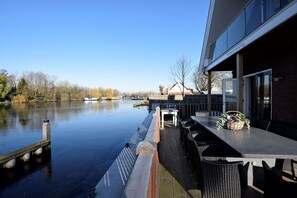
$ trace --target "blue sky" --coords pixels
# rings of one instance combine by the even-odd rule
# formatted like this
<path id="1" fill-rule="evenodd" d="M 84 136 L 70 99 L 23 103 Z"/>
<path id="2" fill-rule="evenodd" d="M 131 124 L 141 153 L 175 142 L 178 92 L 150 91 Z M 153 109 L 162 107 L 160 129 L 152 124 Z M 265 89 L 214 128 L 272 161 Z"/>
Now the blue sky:
<path id="1" fill-rule="evenodd" d="M 153 91 L 158 92 L 158 85 L 169 86 L 173 83 L 169 74 L 170 65 L 174 65 L 181 56 L 186 56 L 194 66 L 199 62 L 209 5 L 209 1 L 185 0 L 125 0 L 29 0 L 0 0 L 0 69 L 6 69 L 8 73 L 19 76 L 26 71 L 42 72 L 57 77 L 57 82 L 66 80 L 73 84 L 92 88 L 101 87 L 106 88 L 111 87 L 119 90 L 132 92 L 139 91 Z M 187 87 L 194 87 L 189 80 Z"/>

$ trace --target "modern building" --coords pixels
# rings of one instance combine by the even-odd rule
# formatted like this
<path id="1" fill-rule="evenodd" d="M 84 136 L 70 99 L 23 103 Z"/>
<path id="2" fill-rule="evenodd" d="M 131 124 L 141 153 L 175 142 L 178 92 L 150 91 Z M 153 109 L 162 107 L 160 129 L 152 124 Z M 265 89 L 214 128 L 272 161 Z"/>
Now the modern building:
<path id="1" fill-rule="evenodd" d="M 209 12 L 202 51 L 200 60 L 199 69 L 210 73 L 213 71 L 232 71 L 233 75 L 233 79 L 229 79 L 223 80 L 223 85 L 224 111 L 235 109 L 244 113 L 253 120 L 272 120 L 290 123 L 297 124 L 297 13 L 297 0 L 291 0 L 212 0 L 210 4 Z"/>

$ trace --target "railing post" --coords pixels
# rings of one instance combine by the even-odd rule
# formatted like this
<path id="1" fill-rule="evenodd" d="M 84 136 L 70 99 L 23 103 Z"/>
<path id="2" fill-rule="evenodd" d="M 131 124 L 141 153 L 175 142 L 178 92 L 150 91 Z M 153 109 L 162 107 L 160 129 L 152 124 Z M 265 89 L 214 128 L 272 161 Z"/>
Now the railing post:
<path id="1" fill-rule="evenodd" d="M 157 147 L 157 143 L 148 141 L 144 141 L 139 147 L 137 147 L 136 153 L 140 156 L 150 155 L 152 158 L 150 173 L 148 190 L 147 195 L 147 197 L 152 198 L 156 198 L 158 190 L 157 189 L 158 182 L 157 181 L 158 165 L 159 161 Z"/>
<path id="2" fill-rule="evenodd" d="M 208 105 L 207 110 L 209 114 L 210 117 L 211 115 L 211 84 L 212 72 L 210 71 L 208 71 Z"/>
<path id="3" fill-rule="evenodd" d="M 153 117 L 157 117 L 158 121 L 158 131 L 160 128 L 160 123 L 161 125 L 160 121 L 161 123 L 160 118 L 160 107 L 158 107 L 160 106 L 156 107 L 156 111 L 153 116 Z"/>

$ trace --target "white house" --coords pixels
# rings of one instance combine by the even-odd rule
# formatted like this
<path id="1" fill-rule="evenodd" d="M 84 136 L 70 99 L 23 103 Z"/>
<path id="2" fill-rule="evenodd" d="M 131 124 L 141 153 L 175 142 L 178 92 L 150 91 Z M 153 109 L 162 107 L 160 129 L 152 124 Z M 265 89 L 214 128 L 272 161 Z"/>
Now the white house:
<path id="1" fill-rule="evenodd" d="M 176 83 L 168 88 L 168 95 L 182 95 L 184 92 L 184 95 L 191 95 L 193 94 L 193 90 L 184 86 L 182 83 L 178 82 L 179 83 Z"/>

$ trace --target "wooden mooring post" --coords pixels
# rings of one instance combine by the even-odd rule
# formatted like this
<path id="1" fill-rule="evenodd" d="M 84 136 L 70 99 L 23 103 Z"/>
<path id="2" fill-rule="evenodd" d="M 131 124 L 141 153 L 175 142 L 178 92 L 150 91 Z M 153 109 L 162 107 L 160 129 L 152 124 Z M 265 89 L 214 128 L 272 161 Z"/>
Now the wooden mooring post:
<path id="1" fill-rule="evenodd" d="M 50 124 L 49 120 L 44 120 L 42 127 L 42 139 L 40 142 L 33 144 L 27 146 L 9 153 L 0 156 L 0 165 L 4 168 L 11 168 L 15 167 L 16 163 L 22 161 L 20 162 L 25 162 L 29 161 L 29 159 L 35 155 L 40 155 L 43 153 L 44 149 L 49 149 L 50 147 Z"/>
<path id="2" fill-rule="evenodd" d="M 50 124 L 49 120 L 44 120 L 42 127 L 42 141 L 50 141 Z"/>

